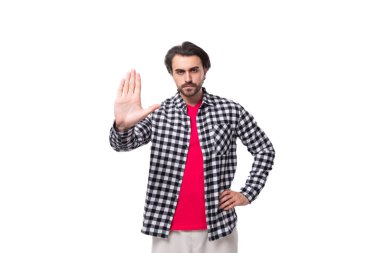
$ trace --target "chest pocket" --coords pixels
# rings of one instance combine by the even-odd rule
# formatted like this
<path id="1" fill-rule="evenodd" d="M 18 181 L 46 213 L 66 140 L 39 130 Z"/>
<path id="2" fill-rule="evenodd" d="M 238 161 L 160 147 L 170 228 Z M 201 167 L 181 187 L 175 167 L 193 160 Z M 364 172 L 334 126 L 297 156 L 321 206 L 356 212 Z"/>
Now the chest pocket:
<path id="1" fill-rule="evenodd" d="M 214 152 L 218 155 L 224 155 L 229 153 L 231 148 L 231 139 L 232 141 L 231 129 L 229 125 L 227 124 L 218 124 L 213 127 L 214 134 L 213 135 L 213 146 Z"/>

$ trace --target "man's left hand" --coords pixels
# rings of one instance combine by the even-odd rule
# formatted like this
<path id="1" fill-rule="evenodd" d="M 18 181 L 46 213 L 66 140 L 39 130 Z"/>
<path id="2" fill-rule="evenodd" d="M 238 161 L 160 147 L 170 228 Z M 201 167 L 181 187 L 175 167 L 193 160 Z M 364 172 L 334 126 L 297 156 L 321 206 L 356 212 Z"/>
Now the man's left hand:
<path id="1" fill-rule="evenodd" d="M 248 200 L 242 193 L 233 191 L 228 189 L 222 192 L 219 197 L 219 208 L 224 210 L 226 211 L 231 209 L 235 207 L 236 206 L 243 206 L 249 204 L 249 202 Z"/>

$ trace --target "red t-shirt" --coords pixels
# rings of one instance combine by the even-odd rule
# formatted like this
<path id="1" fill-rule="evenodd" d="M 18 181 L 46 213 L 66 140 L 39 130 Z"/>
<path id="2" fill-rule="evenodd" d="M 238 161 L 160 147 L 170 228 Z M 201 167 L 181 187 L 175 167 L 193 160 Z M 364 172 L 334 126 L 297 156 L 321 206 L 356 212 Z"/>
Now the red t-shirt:
<path id="1" fill-rule="evenodd" d="M 176 209 L 171 226 L 171 230 L 203 230 L 207 229 L 205 209 L 204 188 L 204 178 L 203 157 L 198 136 L 196 121 L 196 116 L 202 101 L 200 101 L 197 105 L 193 106 L 187 105 L 188 111 L 188 115 L 191 121 L 191 130 L 190 143 L 188 151 L 186 164 Z"/>

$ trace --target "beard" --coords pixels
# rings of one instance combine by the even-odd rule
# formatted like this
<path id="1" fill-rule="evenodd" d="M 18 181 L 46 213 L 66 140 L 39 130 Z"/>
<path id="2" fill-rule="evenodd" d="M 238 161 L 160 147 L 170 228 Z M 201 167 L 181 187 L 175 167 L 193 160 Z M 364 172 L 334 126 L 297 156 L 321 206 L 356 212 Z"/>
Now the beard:
<path id="1" fill-rule="evenodd" d="M 186 97 L 191 97 L 197 94 L 202 88 L 203 82 L 198 85 L 197 85 L 193 83 L 188 83 L 182 84 L 178 90 L 180 93 L 181 94 Z"/>

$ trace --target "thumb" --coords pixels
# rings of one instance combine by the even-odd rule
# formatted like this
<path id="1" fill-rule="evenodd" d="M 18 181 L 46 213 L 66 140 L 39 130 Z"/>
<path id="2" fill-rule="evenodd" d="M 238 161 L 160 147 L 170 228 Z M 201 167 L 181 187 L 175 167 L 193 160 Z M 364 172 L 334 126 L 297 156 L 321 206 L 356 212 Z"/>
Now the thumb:
<path id="1" fill-rule="evenodd" d="M 155 104 L 151 106 L 150 106 L 144 110 L 146 115 L 150 114 L 151 113 L 160 107 L 160 104 Z"/>

